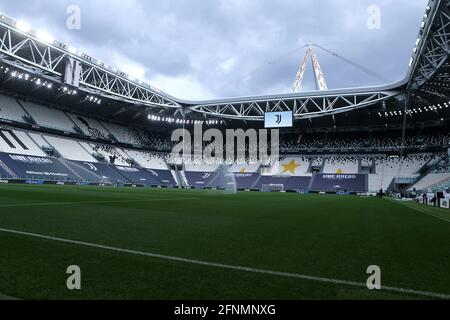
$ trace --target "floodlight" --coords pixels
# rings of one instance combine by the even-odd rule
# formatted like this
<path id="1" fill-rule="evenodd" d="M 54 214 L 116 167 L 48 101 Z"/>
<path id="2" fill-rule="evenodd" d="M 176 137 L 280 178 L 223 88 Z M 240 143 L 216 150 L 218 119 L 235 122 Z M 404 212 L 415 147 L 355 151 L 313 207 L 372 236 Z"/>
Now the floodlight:
<path id="1" fill-rule="evenodd" d="M 17 29 L 18 29 L 23 32 L 27 32 L 26 33 L 31 31 L 31 26 L 30 28 L 29 24 L 22 20 L 20 22 L 19 20 L 16 24 Z"/>
<path id="2" fill-rule="evenodd" d="M 50 44 L 54 42 L 54 38 L 52 36 L 45 32 L 39 31 L 37 34 L 37 38 L 40 40 Z"/>
<path id="3" fill-rule="evenodd" d="M 73 47 L 69 47 L 68 51 L 73 54 L 78 54 L 78 50 L 77 49 Z"/>

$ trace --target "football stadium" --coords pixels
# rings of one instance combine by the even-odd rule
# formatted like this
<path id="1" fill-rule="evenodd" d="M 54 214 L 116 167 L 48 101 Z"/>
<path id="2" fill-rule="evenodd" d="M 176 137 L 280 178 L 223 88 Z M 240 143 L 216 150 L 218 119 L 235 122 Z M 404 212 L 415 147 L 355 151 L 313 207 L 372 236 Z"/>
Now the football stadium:
<path id="1" fill-rule="evenodd" d="M 311 42 L 304 47 L 306 52 L 291 93 L 193 101 L 176 98 L 39 31 L 3 12 L 0 21 L 0 299 L 30 300 L 83 299 L 166 300 L 259 300 L 450 299 L 450 77 L 450 0 L 430 0 L 424 12 L 422 25 L 411 26 L 419 31 L 410 61 L 395 61 L 410 66 L 402 81 L 380 86 L 329 90 L 316 52 L 327 49 Z M 306 72 L 311 68 L 317 90 L 301 91 Z"/>

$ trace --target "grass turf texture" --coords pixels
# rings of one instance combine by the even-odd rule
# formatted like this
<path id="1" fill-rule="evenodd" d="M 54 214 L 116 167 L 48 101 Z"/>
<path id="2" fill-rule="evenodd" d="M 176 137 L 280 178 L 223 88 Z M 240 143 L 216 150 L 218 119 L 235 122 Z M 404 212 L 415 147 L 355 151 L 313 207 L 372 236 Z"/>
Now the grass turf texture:
<path id="1" fill-rule="evenodd" d="M 446 294 L 450 294 L 450 223 L 435 217 L 450 219 L 449 211 L 413 204 L 403 205 L 386 199 L 269 193 L 242 193 L 234 194 L 189 190 L 126 189 L 64 186 L 30 186 L 4 185 L 0 188 L 0 228 L 27 232 L 96 244 L 203 261 L 366 283 L 366 267 L 376 264 L 382 268 L 382 285 Z M 24 299 L 382 299 L 427 298 L 421 296 L 384 291 L 373 292 L 364 288 L 217 268 L 111 251 L 25 236 L 0 232 L 0 297 L 14 297 Z M 80 265 L 82 272 L 82 291 L 69 291 L 66 287 L 66 268 L 70 265 Z"/>

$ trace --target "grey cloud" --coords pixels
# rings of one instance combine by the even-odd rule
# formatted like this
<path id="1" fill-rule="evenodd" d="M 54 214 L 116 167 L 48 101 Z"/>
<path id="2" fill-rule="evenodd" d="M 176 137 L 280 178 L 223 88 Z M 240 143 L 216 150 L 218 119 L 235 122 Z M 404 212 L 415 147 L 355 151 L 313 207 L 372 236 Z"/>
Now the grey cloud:
<path id="1" fill-rule="evenodd" d="M 112 64 L 112 55 L 118 54 L 145 66 L 147 79 L 153 79 L 159 76 L 168 78 L 187 77 L 197 82 L 215 97 L 278 93 L 272 90 L 289 92 L 305 50 L 294 50 L 311 40 L 355 62 L 378 72 L 390 83 L 399 80 L 404 76 L 427 2 L 426 0 L 307 0 L 303 1 L 281 0 L 274 1 L 262 0 L 175 0 L 157 1 L 135 0 L 122 1 L 116 0 L 73 1 L 61 0 L 25 0 L 12 2 L 0 0 L 0 9 L 13 17 L 27 19 L 33 25 L 48 29 L 56 38 L 74 46 L 88 48 L 90 54 Z M 350 65 L 317 49 L 319 58 L 330 88 L 374 85 L 380 82 Z M 78 4 L 82 11 L 82 30 L 70 31 L 65 29 L 66 9 L 69 4 Z M 376 32 L 366 29 L 367 7 L 373 4 L 380 6 L 382 14 L 382 28 Z M 305 89 L 313 89 L 312 72 L 309 67 L 305 81 Z M 230 70 L 221 70 L 220 66 L 230 60 Z M 178 88 L 163 88 L 176 97 Z M 198 93 L 191 93 L 198 99 Z"/>

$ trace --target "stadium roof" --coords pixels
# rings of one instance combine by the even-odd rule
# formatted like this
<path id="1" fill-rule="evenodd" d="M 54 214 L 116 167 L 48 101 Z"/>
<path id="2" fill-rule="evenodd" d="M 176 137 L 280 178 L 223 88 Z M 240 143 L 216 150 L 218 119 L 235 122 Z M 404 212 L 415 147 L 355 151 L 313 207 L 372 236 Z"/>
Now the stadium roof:
<path id="1" fill-rule="evenodd" d="M 325 125 L 336 125 L 341 121 L 347 124 L 350 118 L 361 113 L 375 115 L 383 124 L 392 121 L 401 122 L 406 113 L 412 121 L 424 121 L 426 111 L 430 120 L 447 119 L 449 55 L 450 51 L 448 37 L 450 33 L 450 0 L 430 0 L 426 10 L 417 41 L 411 60 L 409 72 L 403 81 L 386 86 L 263 96 L 244 97 L 203 101 L 188 101 L 178 99 L 131 77 L 121 71 L 106 65 L 94 58 L 78 52 L 66 45 L 37 32 L 4 15 L 0 16 L 0 61 L 2 68 L 1 78 L 3 87 L 47 101 L 52 104 L 65 106 L 74 111 L 94 113 L 101 117 L 124 122 L 145 122 L 148 115 L 167 120 L 185 117 L 191 119 L 221 119 L 255 121 L 263 121 L 264 113 L 270 111 L 293 111 L 297 120 L 312 123 L 315 118 Z M 68 57 L 80 62 L 82 69 L 79 89 L 62 84 L 65 64 Z M 48 91 L 35 89 L 37 82 L 52 84 Z M 17 77 L 10 78 L 14 72 Z M 27 81 L 22 80 L 27 74 Z M 405 110 L 405 106 L 412 110 Z"/>

